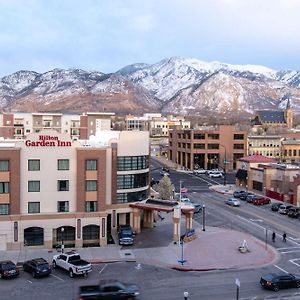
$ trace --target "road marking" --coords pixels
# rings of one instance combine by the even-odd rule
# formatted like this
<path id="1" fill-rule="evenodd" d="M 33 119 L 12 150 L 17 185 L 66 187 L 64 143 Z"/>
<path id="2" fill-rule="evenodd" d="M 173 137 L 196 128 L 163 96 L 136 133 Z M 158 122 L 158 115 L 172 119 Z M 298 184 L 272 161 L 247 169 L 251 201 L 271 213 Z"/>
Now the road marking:
<path id="1" fill-rule="evenodd" d="M 33 282 L 29 280 L 25 280 L 28 282 L 32 284 Z"/>
<path id="2" fill-rule="evenodd" d="M 263 220 L 261 219 L 249 219 L 250 221 L 255 222 L 263 222 Z"/>
<path id="3" fill-rule="evenodd" d="M 277 250 L 285 250 L 296 249 L 300 249 L 300 248 L 295 246 L 296 247 L 287 247 L 277 248 Z"/>
<path id="4" fill-rule="evenodd" d="M 300 266 L 300 264 L 299 264 L 294 261 L 300 260 L 300 258 L 296 259 L 293 259 L 289 260 L 290 262 L 298 266 L 299 268 Z"/>
<path id="5" fill-rule="evenodd" d="M 281 252 L 279 253 L 284 254 L 295 253 L 300 252 L 300 248 L 299 250 L 295 250 L 289 251 Z"/>
<path id="6" fill-rule="evenodd" d="M 104 270 L 106 268 L 107 264 L 105 264 L 101 270 L 100 269 L 99 274 L 101 274 Z"/>
<path id="7" fill-rule="evenodd" d="M 283 269 L 276 265 L 274 265 L 274 266 L 283 272 L 287 274 L 289 274 L 289 272 Z"/>
<path id="8" fill-rule="evenodd" d="M 298 238 L 288 237 L 291 239 L 295 241 L 296 241 L 300 240 L 300 238 Z"/>
<path id="9" fill-rule="evenodd" d="M 50 274 L 50 276 L 54 277 L 59 280 L 64 282 L 65 280 L 53 274 Z"/>

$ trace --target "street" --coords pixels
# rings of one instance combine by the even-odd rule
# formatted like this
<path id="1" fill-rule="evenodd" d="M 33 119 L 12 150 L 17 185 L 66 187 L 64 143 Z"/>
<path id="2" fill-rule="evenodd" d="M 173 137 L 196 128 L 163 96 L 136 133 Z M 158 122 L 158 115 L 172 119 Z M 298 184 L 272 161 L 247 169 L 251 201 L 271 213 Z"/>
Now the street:
<path id="1" fill-rule="evenodd" d="M 240 281 L 239 300 L 286 299 L 300 299 L 300 290 L 295 289 L 281 290 L 277 293 L 272 291 L 264 290 L 260 287 L 259 280 L 262 274 L 276 272 L 293 273 L 300 274 L 300 223 L 298 219 L 293 219 L 275 212 L 271 212 L 270 205 L 256 206 L 241 200 L 241 207 L 232 207 L 225 204 L 224 200 L 229 196 L 214 192 L 209 189 L 210 185 L 223 184 L 223 178 L 212 179 L 205 175 L 197 176 L 193 174 L 188 174 L 171 170 L 170 178 L 178 192 L 179 188 L 179 182 L 182 181 L 184 187 L 188 189 L 187 195 L 195 202 L 205 204 L 205 222 L 208 227 L 221 227 L 249 233 L 264 242 L 266 247 L 275 247 L 279 253 L 278 260 L 273 264 L 251 269 L 241 269 L 221 270 L 205 272 L 182 272 L 161 267 L 143 264 L 139 266 L 134 262 L 121 262 L 93 265 L 93 271 L 86 277 L 78 277 L 71 279 L 65 271 L 55 270 L 48 278 L 35 279 L 22 271 L 19 278 L 12 280 L 1 280 L 1 300 L 22 299 L 22 300 L 37 299 L 49 300 L 53 299 L 70 300 L 78 299 L 78 288 L 82 285 L 96 284 L 101 279 L 117 279 L 125 282 L 138 284 L 142 292 L 138 299 L 153 300 L 167 300 L 184 299 L 183 293 L 186 289 L 189 293 L 188 300 L 202 299 L 207 300 L 223 300 L 236 299 L 237 291 L 236 280 Z M 142 230 L 141 234 L 137 235 L 133 249 L 162 247 L 167 245 L 172 239 L 172 223 L 162 226 Z M 152 161 L 152 176 L 156 179 L 163 178 L 159 173 L 161 165 L 156 161 Z M 203 215 L 199 213 L 194 215 L 193 221 L 202 227 Z M 228 174 L 227 182 L 234 183 L 234 174 Z M 282 242 L 282 232 L 287 232 L 287 243 Z M 272 243 L 271 234 L 274 230 L 277 235 L 276 241 Z"/>

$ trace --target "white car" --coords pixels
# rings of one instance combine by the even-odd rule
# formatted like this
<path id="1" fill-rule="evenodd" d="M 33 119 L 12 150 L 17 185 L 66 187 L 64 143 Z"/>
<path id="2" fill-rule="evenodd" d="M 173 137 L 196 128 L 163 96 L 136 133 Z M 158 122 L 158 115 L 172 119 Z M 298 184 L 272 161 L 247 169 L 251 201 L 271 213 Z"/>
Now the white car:
<path id="1" fill-rule="evenodd" d="M 210 172 L 209 175 L 209 177 L 214 178 L 219 178 L 223 177 L 223 174 L 220 172 Z"/>
<path id="2" fill-rule="evenodd" d="M 240 206 L 240 201 L 238 199 L 234 198 L 229 198 L 228 200 L 227 198 L 224 202 L 229 205 L 232 206 Z"/>
<path id="3" fill-rule="evenodd" d="M 198 175 L 201 174 L 206 174 L 207 172 L 207 170 L 203 169 L 196 169 L 195 171 L 194 169 L 194 174 Z"/>

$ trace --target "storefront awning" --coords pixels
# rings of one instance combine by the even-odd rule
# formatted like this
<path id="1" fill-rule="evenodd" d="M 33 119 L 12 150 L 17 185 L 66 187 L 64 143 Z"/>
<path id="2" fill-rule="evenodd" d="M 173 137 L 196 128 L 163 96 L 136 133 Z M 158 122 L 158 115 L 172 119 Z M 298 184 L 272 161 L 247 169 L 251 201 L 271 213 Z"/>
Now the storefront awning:
<path id="1" fill-rule="evenodd" d="M 241 169 L 239 169 L 236 174 L 236 177 L 241 180 L 246 180 L 248 176 L 247 170 Z"/>

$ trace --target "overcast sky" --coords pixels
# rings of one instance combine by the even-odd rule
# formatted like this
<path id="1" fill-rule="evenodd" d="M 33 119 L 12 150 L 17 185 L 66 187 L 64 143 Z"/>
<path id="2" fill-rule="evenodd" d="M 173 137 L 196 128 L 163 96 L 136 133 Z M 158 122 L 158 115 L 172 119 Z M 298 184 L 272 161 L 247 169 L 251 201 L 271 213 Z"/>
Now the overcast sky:
<path id="1" fill-rule="evenodd" d="M 21 69 L 43 72 L 56 68 L 80 68 L 86 70 L 95 70 L 103 72 L 114 72 L 129 64 L 140 62 L 153 64 L 167 57 L 176 56 L 184 58 L 194 58 L 204 61 L 217 61 L 234 64 L 255 64 L 262 65 L 275 69 L 289 69 L 300 70 L 300 0 L 83 0 L 0 0 L 0 77 L 10 74 Z"/>

